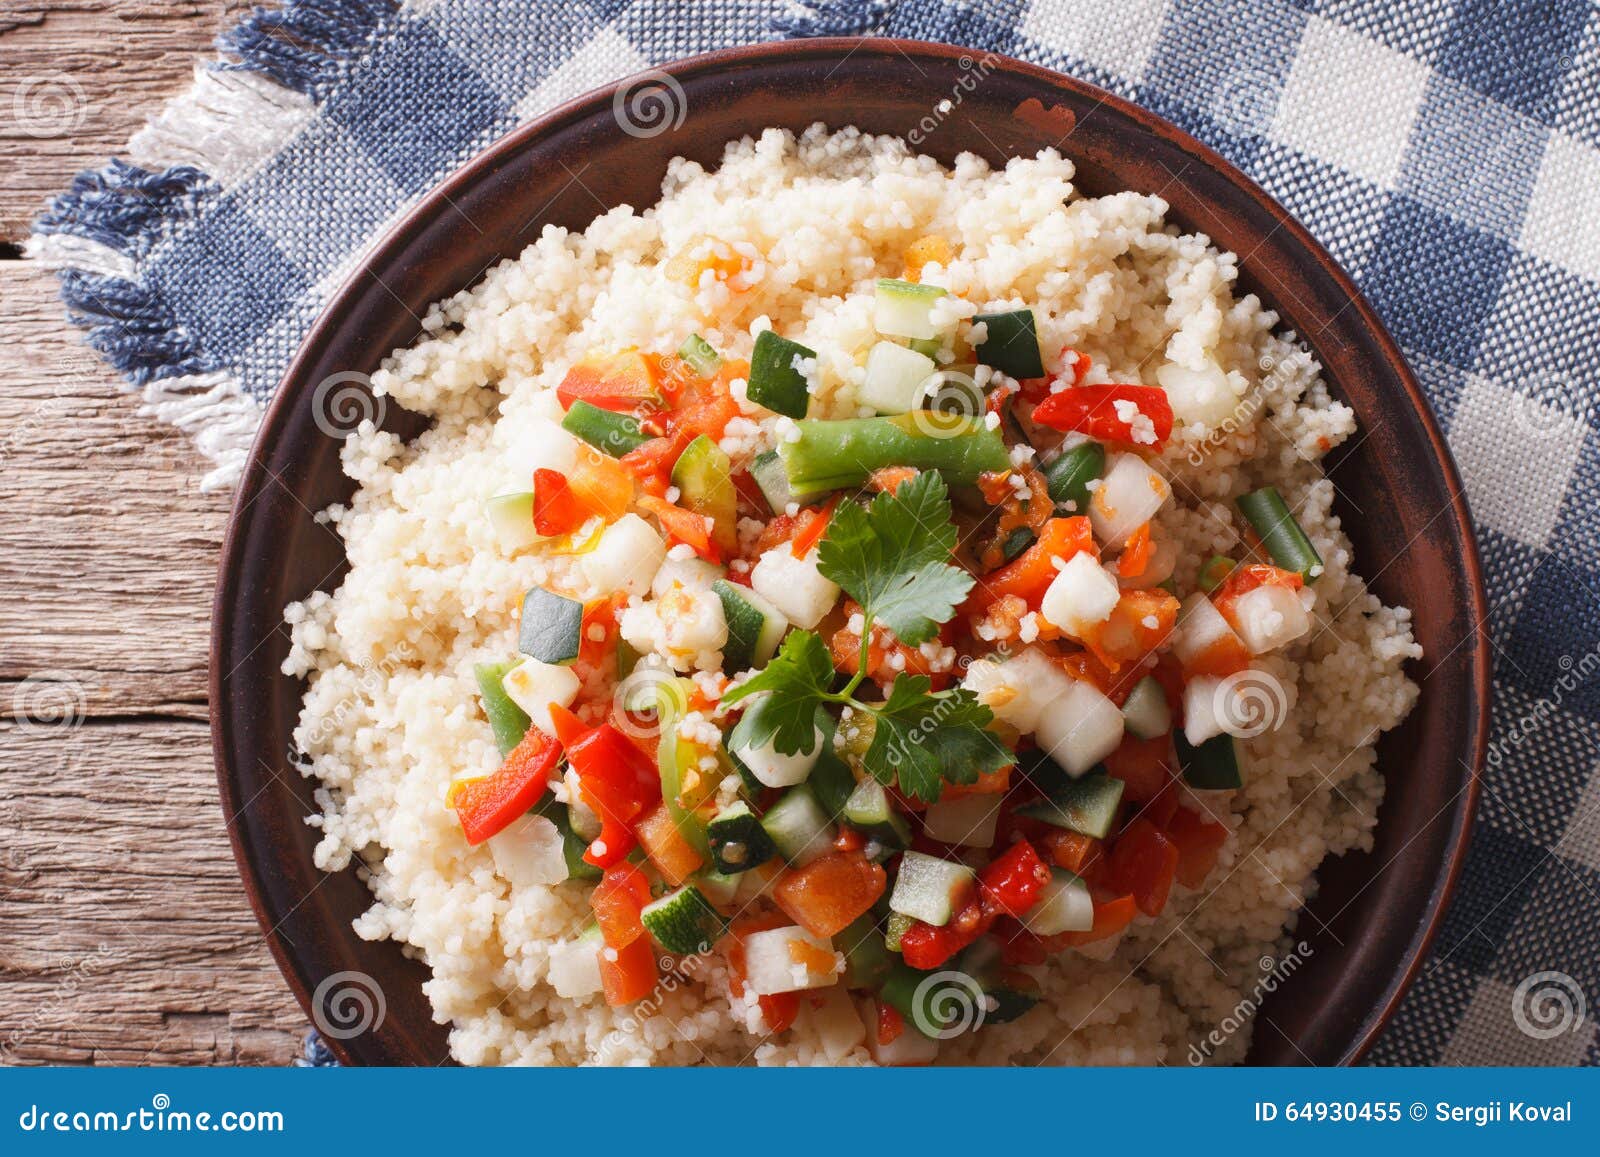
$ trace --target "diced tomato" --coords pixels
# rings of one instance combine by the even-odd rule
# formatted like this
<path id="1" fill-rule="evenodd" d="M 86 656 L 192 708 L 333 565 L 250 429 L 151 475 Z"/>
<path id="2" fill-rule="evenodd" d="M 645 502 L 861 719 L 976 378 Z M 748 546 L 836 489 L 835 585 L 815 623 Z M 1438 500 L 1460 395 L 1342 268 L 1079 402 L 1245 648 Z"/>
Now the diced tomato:
<path id="1" fill-rule="evenodd" d="M 1090 874 L 1094 863 L 1103 857 L 1103 843 L 1098 839 L 1076 832 L 1053 828 L 1042 837 L 1041 846 L 1053 864 L 1082 877 Z"/>
<path id="2" fill-rule="evenodd" d="M 1104 759 L 1107 774 L 1124 782 L 1124 798 L 1131 803 L 1144 804 L 1153 800 L 1173 781 L 1175 764 L 1170 736 L 1163 735 L 1145 741 L 1127 732 L 1117 748 Z"/>
<path id="3" fill-rule="evenodd" d="M 858 829 L 841 825 L 833 841 L 833 846 L 837 851 L 846 852 L 860 851 L 866 845 L 866 838 Z"/>
<path id="4" fill-rule="evenodd" d="M 791 542 L 791 550 L 794 558 L 804 558 L 821 540 L 824 536 L 839 498 L 837 493 L 820 508 L 808 508 L 800 512 L 794 536 Z"/>
<path id="5" fill-rule="evenodd" d="M 684 836 L 663 802 L 643 814 L 634 824 L 633 828 L 640 845 L 667 883 L 675 887 L 681 884 L 704 864 L 703 858 Z"/>
<path id="6" fill-rule="evenodd" d="M 1009 764 L 991 772 L 979 772 L 977 779 L 970 784 L 945 783 L 939 798 L 945 801 L 976 795 L 995 794 L 1003 794 L 1009 790 L 1014 764 Z"/>
<path id="7" fill-rule="evenodd" d="M 898 1010 L 886 1002 L 881 1001 L 877 1002 L 877 1022 L 876 1029 L 878 1045 L 885 1046 L 894 1042 L 905 1030 L 904 1020 Z"/>
<path id="8" fill-rule="evenodd" d="M 1132 894 L 1141 912 L 1154 917 L 1164 909 L 1174 879 L 1179 857 L 1177 845 L 1152 822 L 1140 816 L 1132 822 L 1120 835 L 1109 854 L 1107 875 L 1114 888 Z"/>
<path id="9" fill-rule="evenodd" d="M 657 518 L 670 541 L 689 545 L 698 556 L 714 563 L 721 562 L 721 552 L 712 537 L 712 529 L 704 516 L 650 495 L 643 495 L 638 500 L 638 505 Z"/>
<path id="10" fill-rule="evenodd" d="M 1121 592 L 1117 603 L 1106 620 L 1094 626 L 1085 637 L 1085 643 L 1109 670 L 1117 671 L 1127 664 L 1135 663 L 1156 650 L 1169 636 L 1176 622 L 1180 604 L 1174 596 L 1161 589 L 1129 589 Z"/>
<path id="11" fill-rule="evenodd" d="M 1267 586 L 1277 586 L 1296 591 L 1303 587 L 1303 578 L 1299 573 L 1264 564 L 1244 564 L 1235 567 L 1212 595 L 1212 601 L 1231 624 L 1235 618 L 1234 607 L 1239 597 L 1256 589 Z"/>
<path id="12" fill-rule="evenodd" d="M 603 868 L 620 862 L 637 843 L 629 825 L 660 799 L 660 779 L 655 761 L 628 740 L 626 736 L 610 724 L 600 724 L 567 745 L 567 758 L 579 781 L 580 798 L 601 818 L 602 832 L 584 853 L 584 861 Z"/>
<path id="13" fill-rule="evenodd" d="M 1052 661 L 1073 679 L 1088 683 L 1109 697 L 1120 706 L 1127 693 L 1127 689 L 1118 689 L 1116 678 L 1099 658 L 1089 651 L 1075 651 L 1062 655 L 1051 655 Z"/>
<path id="14" fill-rule="evenodd" d="M 1028 840 L 1020 840 L 984 869 L 980 878 L 983 895 L 1002 911 L 1013 916 L 1020 916 L 1034 905 L 1051 877 L 1049 869 Z"/>
<path id="15" fill-rule="evenodd" d="M 607 868 L 589 898 L 604 941 L 610 947 L 619 949 L 627 946 L 646 934 L 640 916 L 642 908 L 651 901 L 650 883 L 641 870 L 633 864 L 622 862 Z"/>
<path id="16" fill-rule="evenodd" d="M 654 438 L 623 455 L 619 460 L 622 466 L 632 474 L 643 492 L 658 498 L 664 498 L 671 484 L 672 470 L 688 441 L 688 437 L 680 434 Z"/>
<path id="17" fill-rule="evenodd" d="M 867 649 L 868 676 L 886 685 L 900 674 L 920 674 L 929 676 L 933 691 L 943 690 L 952 680 L 950 673 L 934 670 L 932 660 L 918 648 L 910 647 L 900 642 L 887 628 L 875 625 L 872 629 L 872 640 Z M 861 654 L 861 640 L 859 635 L 849 629 L 848 619 L 861 612 L 860 604 L 846 599 L 843 612 L 847 623 L 829 636 L 828 645 L 836 670 L 847 675 L 854 675 L 859 666 Z M 948 625 L 940 638 L 949 630 Z"/>
<path id="18" fill-rule="evenodd" d="M 908 466 L 891 466 L 878 469 L 869 476 L 868 485 L 877 492 L 896 493 L 903 484 L 914 479 L 920 472 L 917 468 Z"/>
<path id="19" fill-rule="evenodd" d="M 534 507 L 533 520 L 535 529 L 540 535 L 553 536 L 567 534 L 577 530 L 587 519 L 588 513 L 575 497 L 564 475 L 555 470 L 540 468 L 534 471 Z"/>
<path id="20" fill-rule="evenodd" d="M 450 800 L 469 843 L 477 845 L 504 829 L 534 806 L 545 791 L 550 773 L 561 755 L 561 743 L 536 727 L 530 727 L 521 742 L 506 757 L 500 768 L 490 775 L 462 783 L 451 792 Z"/>
<path id="21" fill-rule="evenodd" d="M 617 354 L 592 356 L 574 363 L 557 389 L 557 396 L 564 408 L 570 408 L 574 401 L 581 399 L 603 409 L 622 412 L 658 405 L 663 398 L 656 364 L 648 356 L 635 349 Z"/>
<path id="22" fill-rule="evenodd" d="M 740 414 L 739 403 L 732 398 L 730 387 L 733 379 L 748 377 L 748 363 L 735 359 L 725 359 L 712 379 L 694 379 L 687 383 L 675 400 L 673 410 L 665 417 L 669 431 L 684 438 L 684 444 L 702 433 L 714 440 L 721 439 L 729 423 Z"/>
<path id="23" fill-rule="evenodd" d="M 757 997 L 757 1002 L 770 1032 L 776 1034 L 788 1030 L 797 1018 L 800 1006 L 799 992 L 787 992 Z"/>
<path id="24" fill-rule="evenodd" d="M 887 876 L 883 867 L 869 860 L 859 851 L 838 851 L 824 856 L 803 867 L 786 872 L 779 879 L 773 893 L 776 904 L 797 923 L 817 936 L 830 937 L 837 934 L 870 909 L 887 888 Z"/>
<path id="25" fill-rule="evenodd" d="M 655 953 L 648 937 L 642 937 L 620 949 L 609 947 L 600 951 L 600 970 L 605 1000 L 613 1007 L 625 1006 L 648 996 L 654 989 L 658 976 Z"/>
<path id="26" fill-rule="evenodd" d="M 1218 855 L 1228 838 L 1229 828 L 1224 824 L 1207 821 L 1195 812 L 1180 807 L 1166 824 L 1167 834 L 1178 847 L 1179 857 L 1176 872 L 1176 880 L 1186 888 L 1199 889 L 1215 866 Z"/>
<path id="27" fill-rule="evenodd" d="M 1009 564 L 978 578 L 966 605 L 968 611 L 980 611 L 1004 595 L 1017 595 L 1035 609 L 1058 572 L 1054 564 L 1055 559 L 1067 560 L 1079 553 L 1095 551 L 1092 527 L 1087 515 L 1066 518 L 1054 518 L 1044 524 L 1035 543 Z"/>
<path id="28" fill-rule="evenodd" d="M 1203 675 L 1223 678 L 1249 668 L 1251 656 L 1245 645 L 1236 635 L 1225 634 L 1215 640 L 1201 652 L 1187 659 L 1183 666 L 1184 674 L 1190 678 Z"/>
<path id="29" fill-rule="evenodd" d="M 1119 557 L 1117 569 L 1120 578 L 1136 578 L 1143 575 L 1151 559 L 1153 548 L 1149 523 L 1145 522 L 1135 529 L 1125 542 L 1123 552 Z"/>
<path id="30" fill-rule="evenodd" d="M 1100 385 L 1075 385 L 1050 395 L 1034 409 L 1033 422 L 1061 431 L 1078 431 L 1100 441 L 1117 443 L 1137 449 L 1158 450 L 1172 434 L 1173 414 L 1165 389 L 1153 386 L 1104 384 Z M 1142 435 L 1135 425 L 1117 414 L 1117 402 L 1132 403 L 1153 428 L 1153 441 L 1149 439 L 1150 430 Z"/>

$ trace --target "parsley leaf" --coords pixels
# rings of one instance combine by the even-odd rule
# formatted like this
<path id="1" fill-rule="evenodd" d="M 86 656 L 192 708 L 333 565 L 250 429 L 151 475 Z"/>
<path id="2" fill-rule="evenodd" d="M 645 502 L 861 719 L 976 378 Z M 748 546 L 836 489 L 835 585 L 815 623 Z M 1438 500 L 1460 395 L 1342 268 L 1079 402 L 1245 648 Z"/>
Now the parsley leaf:
<path id="1" fill-rule="evenodd" d="M 944 782 L 967 784 L 975 782 L 981 772 L 992 772 L 1014 761 L 1014 756 L 996 736 L 984 729 L 993 718 L 992 712 L 964 688 L 932 695 L 928 677 L 902 674 L 891 686 L 888 701 L 872 709 L 876 726 L 864 763 L 876 778 L 887 785 L 898 781 L 899 789 L 930 803 L 939 799 Z"/>
<path id="2" fill-rule="evenodd" d="M 759 747 L 771 743 L 782 753 L 791 754 L 810 751 L 814 747 L 816 710 L 829 694 L 835 675 L 832 659 L 820 636 L 810 631 L 793 631 L 786 637 L 779 651 L 763 670 L 746 682 L 724 695 L 722 701 L 731 704 L 763 691 L 769 694 L 746 713 L 754 717 L 748 724 L 750 741 Z"/>
<path id="3" fill-rule="evenodd" d="M 914 647 L 934 637 L 939 625 L 949 620 L 974 583 L 972 576 L 950 562 L 958 539 L 945 484 L 937 471 L 924 471 L 892 493 L 879 493 L 868 509 L 851 502 L 842 503 L 834 512 L 819 548 L 819 571 L 860 603 L 866 617 L 889 628 L 903 642 Z"/>

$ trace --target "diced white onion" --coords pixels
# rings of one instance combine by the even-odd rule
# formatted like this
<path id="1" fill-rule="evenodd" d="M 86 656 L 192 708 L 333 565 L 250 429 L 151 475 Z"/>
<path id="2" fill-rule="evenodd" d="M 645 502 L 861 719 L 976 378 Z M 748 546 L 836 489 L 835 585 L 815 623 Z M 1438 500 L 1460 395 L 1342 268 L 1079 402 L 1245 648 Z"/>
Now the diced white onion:
<path id="1" fill-rule="evenodd" d="M 605 529 L 596 548 L 581 556 L 581 565 L 585 576 L 594 587 L 605 593 L 623 591 L 631 595 L 642 595 L 649 591 L 653 579 L 666 557 L 666 546 L 660 535 L 643 519 L 630 512 Z"/>
<path id="2" fill-rule="evenodd" d="M 1035 733 L 1040 747 L 1071 776 L 1080 776 L 1113 751 L 1122 741 L 1125 723 L 1121 710 L 1107 697 L 1088 683 L 1062 675 L 1068 686 L 1059 694 L 1042 704 Z"/>
<path id="3" fill-rule="evenodd" d="M 836 584 L 821 575 L 817 565 L 817 553 L 814 549 L 802 558 L 796 559 L 789 544 L 782 544 L 762 554 L 751 574 L 751 586 L 776 607 L 794 625 L 804 629 L 813 629 L 834 605 L 841 590 Z"/>
<path id="4" fill-rule="evenodd" d="M 1110 549 L 1121 546 L 1136 529 L 1155 515 L 1171 495 L 1170 484 L 1135 454 L 1121 453 L 1113 456 L 1107 472 L 1091 497 L 1089 515 L 1097 538 Z"/>

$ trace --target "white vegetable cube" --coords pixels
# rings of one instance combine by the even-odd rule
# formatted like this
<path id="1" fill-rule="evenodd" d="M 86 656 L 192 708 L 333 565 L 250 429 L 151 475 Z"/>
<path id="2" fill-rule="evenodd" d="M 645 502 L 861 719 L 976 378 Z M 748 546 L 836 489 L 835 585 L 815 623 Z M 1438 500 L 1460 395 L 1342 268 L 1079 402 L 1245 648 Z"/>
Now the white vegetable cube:
<path id="1" fill-rule="evenodd" d="M 506 693 L 530 718 L 533 725 L 547 734 L 553 735 L 555 731 L 550 710 L 551 703 L 567 708 L 574 701 L 582 684 L 579 678 L 569 667 L 548 664 L 529 656 L 508 671 L 502 679 L 502 686 Z"/>
<path id="2" fill-rule="evenodd" d="M 1185 739 L 1192 745 L 1197 746 L 1225 732 L 1224 721 L 1227 713 L 1219 708 L 1219 697 L 1223 683 L 1221 679 L 1209 676 L 1200 676 L 1192 679 L 1184 686 L 1183 698 Z"/>
<path id="3" fill-rule="evenodd" d="M 802 1002 L 800 1015 L 808 1021 L 811 1029 L 830 1062 L 837 1063 L 855 1049 L 866 1043 L 867 1029 L 858 1012 L 854 1001 L 843 986 L 835 986 L 828 989 L 815 1007 L 810 1001 Z"/>
<path id="4" fill-rule="evenodd" d="M 546 886 L 562 882 L 569 876 L 563 849 L 563 837 L 553 822 L 545 817 L 530 814 L 522 817 L 490 838 L 487 842 L 495 863 L 496 872 L 514 886 L 523 887 Z"/>
<path id="5" fill-rule="evenodd" d="M 988 848 L 994 845 L 1002 795 L 985 793 L 938 801 L 928 808 L 923 817 L 925 833 L 932 839 L 947 844 L 980 848 Z"/>
<path id="6" fill-rule="evenodd" d="M 556 420 L 537 419 L 529 422 L 523 433 L 515 439 L 508 463 L 511 475 L 524 481 L 532 476 L 534 469 L 547 469 L 570 475 L 577 465 L 579 441 L 560 426 L 558 413 Z"/>
<path id="7" fill-rule="evenodd" d="M 881 1066 L 909 1066 L 930 1064 L 938 1058 L 939 1042 L 925 1035 L 908 1023 L 892 1042 L 884 1044 L 879 1041 L 877 1031 L 867 1031 L 866 1046 L 874 1062 Z M 876 1027 L 878 1021 L 878 1006 L 875 998 L 863 997 L 860 1001 L 860 1015 L 866 1024 Z"/>
<path id="8" fill-rule="evenodd" d="M 693 590 L 708 590 L 716 579 L 724 577 L 724 569 L 698 556 L 686 558 L 674 558 L 669 555 L 657 570 L 651 582 L 650 593 L 658 599 L 669 593 L 677 586 Z"/>
<path id="9" fill-rule="evenodd" d="M 1304 636 L 1311 629 L 1311 619 L 1302 601 L 1301 592 L 1281 586 L 1270 585 L 1258 587 L 1238 597 L 1233 604 L 1232 622 L 1239 635 L 1252 654 L 1258 655 L 1284 646 Z"/>
<path id="10" fill-rule="evenodd" d="M 711 660 L 726 644 L 728 632 L 721 600 L 709 589 L 694 590 L 681 587 L 663 596 L 656 604 L 656 612 L 661 626 L 660 639 L 664 653 L 678 666 L 678 660 L 688 660 L 690 666 L 708 667 L 721 665 Z M 697 658 L 706 660 L 698 663 L 692 661 Z"/>
<path id="11" fill-rule="evenodd" d="M 833 606 L 839 597 L 840 587 L 820 574 L 817 564 L 817 552 L 815 548 L 802 558 L 795 558 L 790 545 L 782 544 L 764 553 L 757 562 L 751 573 L 751 584 L 754 590 L 768 600 L 794 625 L 803 629 L 813 629 Z"/>
<path id="12" fill-rule="evenodd" d="M 778 752 L 773 742 L 757 747 L 740 746 L 734 751 L 756 779 L 768 788 L 782 788 L 796 785 L 806 780 L 820 758 L 825 740 L 823 733 L 819 727 L 814 732 L 814 742 L 811 752 L 788 755 Z"/>
<path id="13" fill-rule="evenodd" d="M 982 659 L 971 663 L 962 685 L 971 691 L 1002 721 L 1026 734 L 1036 731 L 1042 705 L 1068 690 L 1071 678 L 1037 649 L 1024 649 L 1001 664 Z"/>
<path id="14" fill-rule="evenodd" d="M 575 940 L 557 942 L 550 949 L 548 975 L 557 995 L 565 999 L 581 999 L 600 993 L 603 989 L 599 955 L 603 945 L 599 938 L 586 936 Z"/>
<path id="15" fill-rule="evenodd" d="M 1164 364 L 1156 371 L 1156 380 L 1165 389 L 1175 419 L 1188 424 L 1201 424 L 1214 429 L 1234 416 L 1239 396 L 1229 376 L 1217 363 L 1208 359 L 1202 367 L 1197 369 L 1175 363 Z"/>
<path id="16" fill-rule="evenodd" d="M 925 385 L 938 368 L 934 360 L 922 354 L 893 342 L 884 341 L 876 344 L 869 353 L 865 367 L 865 378 L 858 391 L 858 400 L 884 414 L 904 413 L 917 408 L 917 403 Z"/>
<path id="17" fill-rule="evenodd" d="M 1023 924 L 1037 936 L 1051 936 L 1068 931 L 1089 931 L 1093 926 L 1093 900 L 1086 884 L 1074 874 L 1053 868 L 1051 880 L 1046 884 L 1034 906 L 1023 917 Z"/>
<path id="18" fill-rule="evenodd" d="M 1072 555 L 1041 598 L 1040 611 L 1049 622 L 1077 637 L 1082 637 L 1093 625 L 1106 621 L 1120 598 L 1120 588 L 1115 577 L 1086 552 Z"/>
<path id="19" fill-rule="evenodd" d="M 1122 740 L 1125 723 L 1121 710 L 1094 686 L 1063 675 L 1067 685 L 1060 693 L 1042 704 L 1035 733 L 1039 746 L 1072 777 L 1081 776 L 1117 748 Z"/>
<path id="20" fill-rule="evenodd" d="M 1089 514 L 1096 537 L 1108 547 L 1120 547 L 1139 526 L 1153 518 L 1171 495 L 1170 484 L 1137 455 L 1129 453 L 1114 454 L 1100 485 L 1095 489 L 1091 498 Z"/>
<path id="21" fill-rule="evenodd" d="M 1239 642 L 1238 636 L 1221 613 L 1204 593 L 1196 592 L 1183 601 L 1173 635 L 1173 652 L 1181 663 L 1186 666 L 1217 644 L 1229 640 Z"/>
<path id="22" fill-rule="evenodd" d="M 598 590 L 608 593 L 621 590 L 631 595 L 643 595 L 648 591 L 666 556 L 666 545 L 660 535 L 641 517 L 630 512 L 606 529 L 594 549 L 581 556 L 581 564 L 585 577 Z"/>
<path id="23" fill-rule="evenodd" d="M 843 958 L 833 950 L 831 942 L 797 926 L 792 926 L 753 933 L 743 938 L 747 989 L 758 996 L 823 987 L 835 984 L 843 968 Z"/>

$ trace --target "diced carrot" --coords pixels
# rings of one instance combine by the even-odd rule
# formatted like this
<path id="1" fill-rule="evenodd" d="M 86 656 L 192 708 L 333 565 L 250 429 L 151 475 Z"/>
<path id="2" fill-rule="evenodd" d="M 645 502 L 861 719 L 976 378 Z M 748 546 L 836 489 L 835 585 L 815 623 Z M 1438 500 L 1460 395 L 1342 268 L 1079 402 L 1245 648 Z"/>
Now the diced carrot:
<path id="1" fill-rule="evenodd" d="M 610 947 L 620 949 L 626 947 L 643 936 L 645 931 L 640 918 L 641 909 L 650 902 L 649 882 L 635 865 L 624 862 L 608 868 L 589 898 L 605 942 Z"/>
<path id="2" fill-rule="evenodd" d="M 600 950 L 600 970 L 604 994 L 607 1004 L 615 1007 L 625 1006 L 644 998 L 654 989 L 658 976 L 654 950 L 648 937 L 640 937 L 622 948 L 607 946 Z"/>
<path id="3" fill-rule="evenodd" d="M 946 801 L 975 795 L 994 794 L 1002 794 L 1009 790 L 1014 764 L 1009 764 L 991 772 L 980 772 L 977 779 L 971 784 L 946 783 L 939 798 Z"/>
<path id="4" fill-rule="evenodd" d="M 677 887 L 704 864 L 703 858 L 682 834 L 664 803 L 641 816 L 634 825 L 635 833 L 651 862 L 670 885 Z"/>
<path id="5" fill-rule="evenodd" d="M 1085 874 L 1091 862 L 1101 856 L 1103 846 L 1101 840 L 1076 832 L 1059 829 L 1053 829 L 1042 837 L 1040 842 L 1052 862 L 1057 866 L 1080 876 Z"/>
<path id="6" fill-rule="evenodd" d="M 794 558 L 804 558 L 824 537 L 833 512 L 840 497 L 836 493 L 823 507 L 803 510 L 798 517 L 797 527 L 791 543 L 791 550 Z"/>
<path id="7" fill-rule="evenodd" d="M 774 890 L 774 900 L 785 913 L 813 934 L 824 937 L 834 936 L 871 908 L 887 887 L 887 872 L 858 851 L 831 853 L 781 876 Z"/>
<path id="8" fill-rule="evenodd" d="M 890 466 L 881 468 L 870 475 L 868 483 L 871 488 L 879 492 L 895 493 L 905 483 L 915 478 L 920 472 L 917 468 L 908 466 Z"/>
<path id="9" fill-rule="evenodd" d="M 949 241 L 942 234 L 930 234 L 919 237 L 908 246 L 904 253 L 905 265 L 903 279 L 914 283 L 920 281 L 923 267 L 931 263 L 936 263 L 942 266 L 948 265 L 952 257 L 952 252 Z"/>

